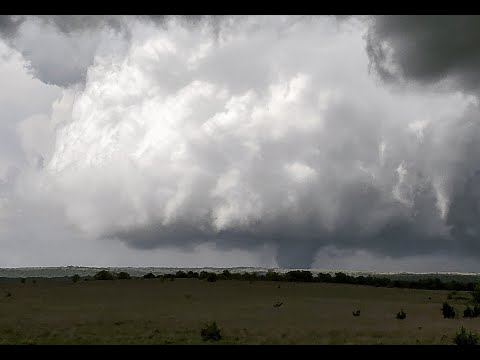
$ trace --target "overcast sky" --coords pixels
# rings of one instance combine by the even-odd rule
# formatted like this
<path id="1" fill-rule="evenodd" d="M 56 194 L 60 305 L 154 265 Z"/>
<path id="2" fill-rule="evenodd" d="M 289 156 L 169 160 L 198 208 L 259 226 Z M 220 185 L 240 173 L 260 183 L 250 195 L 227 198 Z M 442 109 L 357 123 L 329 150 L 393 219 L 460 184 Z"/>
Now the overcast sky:
<path id="1" fill-rule="evenodd" d="M 187 16 L 0 16 L 0 267 L 77 265 L 94 266 L 253 266 L 385 271 L 480 271 L 480 18 L 473 16 Z"/>

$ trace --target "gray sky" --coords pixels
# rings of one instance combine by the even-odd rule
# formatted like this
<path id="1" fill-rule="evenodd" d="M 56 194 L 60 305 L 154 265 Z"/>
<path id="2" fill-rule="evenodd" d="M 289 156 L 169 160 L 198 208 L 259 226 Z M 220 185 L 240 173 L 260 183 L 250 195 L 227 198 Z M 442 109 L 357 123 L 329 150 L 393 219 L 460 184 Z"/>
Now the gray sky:
<path id="1" fill-rule="evenodd" d="M 82 265 L 117 266 L 269 266 L 389 271 L 480 271 L 480 134 L 478 101 L 480 65 L 478 59 L 479 19 L 470 17 L 336 17 L 258 16 L 246 17 L 76 16 L 2 16 L 0 20 L 0 266 Z"/>

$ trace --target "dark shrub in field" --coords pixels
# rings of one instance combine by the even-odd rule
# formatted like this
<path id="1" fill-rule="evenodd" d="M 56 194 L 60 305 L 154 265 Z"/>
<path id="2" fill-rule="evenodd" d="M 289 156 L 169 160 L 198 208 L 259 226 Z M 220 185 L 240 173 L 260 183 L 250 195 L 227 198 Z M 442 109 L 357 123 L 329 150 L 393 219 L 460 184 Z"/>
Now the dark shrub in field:
<path id="1" fill-rule="evenodd" d="M 356 317 L 360 316 L 360 310 L 355 310 L 357 311 L 352 312 L 352 315 Z"/>
<path id="2" fill-rule="evenodd" d="M 76 283 L 77 282 L 80 280 L 80 276 L 77 274 L 76 274 L 72 276 L 72 282 Z"/>
<path id="3" fill-rule="evenodd" d="M 400 312 L 397 313 L 396 316 L 397 319 L 401 319 L 401 320 L 406 318 L 406 314 L 403 310 L 402 308 L 400 311 Z"/>
<path id="4" fill-rule="evenodd" d="M 217 341 L 221 340 L 222 336 L 221 335 L 220 330 L 217 325 L 216 322 L 211 322 L 213 323 L 208 324 L 203 328 L 201 330 L 201 336 L 204 342 L 205 341 L 211 340 L 213 341 Z"/>
<path id="5" fill-rule="evenodd" d="M 145 279 L 153 279 L 157 277 L 152 273 L 151 272 L 146 274 L 142 277 Z"/>
<path id="6" fill-rule="evenodd" d="M 117 278 L 122 280 L 126 280 L 131 279 L 131 277 L 129 273 L 125 272 L 120 272 L 119 274 L 118 272 Z"/>
<path id="7" fill-rule="evenodd" d="M 442 310 L 441 308 L 444 318 L 454 318 L 455 316 L 455 312 L 453 307 L 451 306 L 450 306 L 447 302 L 443 303 Z"/>
<path id="8" fill-rule="evenodd" d="M 106 270 L 102 270 L 102 271 L 97 272 L 94 277 L 95 280 L 114 280 L 115 277 L 114 276 L 112 273 Z"/>
<path id="9" fill-rule="evenodd" d="M 475 313 L 473 309 L 468 306 L 467 307 L 464 311 L 463 317 L 466 318 L 471 318 L 475 317 Z"/>
<path id="10" fill-rule="evenodd" d="M 453 342 L 457 345 L 477 345 L 479 341 L 479 336 L 476 334 L 469 331 L 465 331 L 467 330 L 462 326 L 460 331 L 456 333 L 456 334 L 453 338 Z"/>
<path id="11" fill-rule="evenodd" d="M 25 284 L 26 282 L 26 278 L 21 278 L 21 280 L 20 280 L 22 284 Z"/>

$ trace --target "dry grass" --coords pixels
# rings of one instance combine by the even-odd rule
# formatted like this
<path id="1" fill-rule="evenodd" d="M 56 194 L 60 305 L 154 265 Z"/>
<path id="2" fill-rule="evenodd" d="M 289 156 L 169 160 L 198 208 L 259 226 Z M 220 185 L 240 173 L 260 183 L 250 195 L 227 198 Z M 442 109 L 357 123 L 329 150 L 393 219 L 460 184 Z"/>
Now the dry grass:
<path id="1" fill-rule="evenodd" d="M 461 297 L 448 300 L 455 308 L 460 318 L 444 320 L 440 308 L 450 292 L 406 289 L 380 288 L 350 285 L 313 283 L 280 283 L 268 282 L 224 281 L 210 282 L 193 279 L 178 279 L 174 281 L 144 280 L 82 281 L 74 284 L 69 280 L 57 280 L 39 279 L 36 284 L 4 281 L 0 283 L 0 343 L 83 344 L 193 344 L 201 343 L 200 330 L 205 323 L 215 320 L 222 331 L 222 340 L 218 343 L 252 344 L 451 344 L 453 335 L 462 325 L 468 330 L 480 331 L 480 319 L 465 319 L 461 317 L 467 300 Z M 405 320 L 397 320 L 394 316 L 402 307 L 408 315 Z M 357 309 L 361 309 L 361 316 L 355 318 L 351 312 Z M 469 293 L 457 292 L 465 298 L 469 298 Z M 11 297 L 1 296 L 8 292 L 12 293 Z M 279 307 L 272 306 L 278 302 L 284 303 Z"/>

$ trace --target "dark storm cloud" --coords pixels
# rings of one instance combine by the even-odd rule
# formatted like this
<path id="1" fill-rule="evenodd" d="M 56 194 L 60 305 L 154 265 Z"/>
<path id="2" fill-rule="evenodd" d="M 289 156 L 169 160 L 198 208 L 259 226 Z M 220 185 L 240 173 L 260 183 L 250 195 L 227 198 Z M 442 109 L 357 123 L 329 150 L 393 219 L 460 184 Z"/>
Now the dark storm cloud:
<path id="1" fill-rule="evenodd" d="M 1 35 L 5 37 L 10 37 L 15 35 L 18 28 L 24 20 L 24 17 L 13 16 L 7 15 L 0 15 L 0 35 Z"/>
<path id="2" fill-rule="evenodd" d="M 434 84 L 443 80 L 453 80 L 460 89 L 477 92 L 480 88 L 480 49 L 477 45 L 480 41 L 480 16 L 474 15 L 420 15 L 398 16 L 373 16 L 373 23 L 367 37 L 367 50 L 373 65 L 377 72 L 386 80 L 402 78 L 426 84 Z"/>

